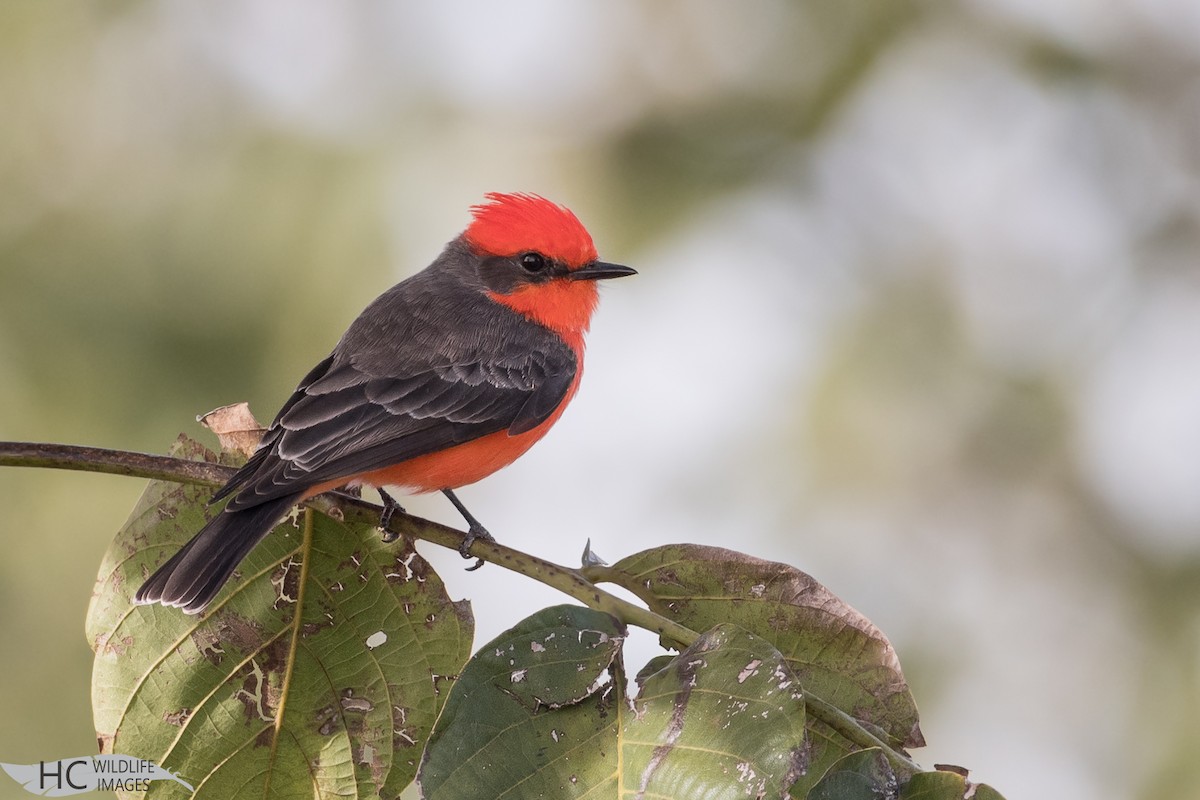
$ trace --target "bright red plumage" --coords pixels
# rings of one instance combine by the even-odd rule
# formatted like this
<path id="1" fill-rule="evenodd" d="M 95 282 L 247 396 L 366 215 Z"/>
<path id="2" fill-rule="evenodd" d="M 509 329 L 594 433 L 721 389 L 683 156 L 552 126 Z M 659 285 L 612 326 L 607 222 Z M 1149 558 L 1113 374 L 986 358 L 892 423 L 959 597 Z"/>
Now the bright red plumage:
<path id="1" fill-rule="evenodd" d="M 472 206 L 473 221 L 463 235 L 477 252 L 501 256 L 509 256 L 528 251 L 535 251 L 573 267 L 580 267 L 597 259 L 597 252 L 590 234 L 571 211 L 540 196 L 526 193 L 489 193 L 485 196 L 489 202 Z"/>

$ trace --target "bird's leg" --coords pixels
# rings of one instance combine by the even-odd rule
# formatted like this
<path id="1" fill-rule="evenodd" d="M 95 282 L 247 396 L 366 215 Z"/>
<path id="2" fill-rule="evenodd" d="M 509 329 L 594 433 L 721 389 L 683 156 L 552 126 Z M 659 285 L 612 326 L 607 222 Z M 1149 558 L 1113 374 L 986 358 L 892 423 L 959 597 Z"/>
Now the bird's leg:
<path id="1" fill-rule="evenodd" d="M 458 549 L 460 554 L 465 560 L 472 557 L 469 550 L 475 541 L 480 539 L 490 542 L 495 542 L 494 538 L 468 510 L 450 489 L 442 489 L 443 493 L 457 509 L 468 524 L 468 531 Z M 472 571 L 481 567 L 484 563 L 482 559 L 477 559 L 477 563 L 466 570 Z"/>
<path id="2" fill-rule="evenodd" d="M 394 542 L 400 535 L 388 529 L 393 516 L 397 512 L 406 513 L 402 506 L 382 488 L 378 486 L 377 491 L 383 502 L 384 509 L 380 516 L 379 524 L 379 528 L 381 532 L 381 540 L 386 543 Z"/>

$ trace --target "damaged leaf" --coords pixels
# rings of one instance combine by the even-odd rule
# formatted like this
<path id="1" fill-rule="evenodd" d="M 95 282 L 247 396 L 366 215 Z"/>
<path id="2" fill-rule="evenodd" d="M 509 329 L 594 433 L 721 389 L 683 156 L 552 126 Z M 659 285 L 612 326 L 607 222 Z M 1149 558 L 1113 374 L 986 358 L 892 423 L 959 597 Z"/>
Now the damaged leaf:
<path id="1" fill-rule="evenodd" d="M 809 754 L 805 739 L 805 710 L 799 682 L 781 654 L 764 639 L 727 623 L 710 630 L 658 672 L 647 677 L 630 714 L 624 714 L 621 739 L 622 751 L 620 782 L 623 796 L 665 798 L 785 798 L 789 786 L 807 770 Z"/>
<path id="2" fill-rule="evenodd" d="M 859 719 L 882 730 L 897 746 L 923 747 L 916 707 L 890 642 L 876 626 L 810 576 L 793 567 L 725 549 L 695 545 L 672 545 L 645 551 L 621 560 L 604 574 L 605 579 L 616 582 L 635 593 L 655 611 L 695 630 L 704 630 L 723 622 L 732 622 L 768 640 L 783 653 L 807 689 Z"/>
<path id="3" fill-rule="evenodd" d="M 684 652 L 668 660 L 656 660 L 657 671 L 647 675 L 637 699 L 627 697 L 620 652 L 622 636 L 618 622 L 599 612 L 561 605 L 538 613 L 481 648 L 464 670 L 431 737 L 418 780 L 426 800 L 485 797 L 588 797 L 705 798 L 786 797 L 787 788 L 806 767 L 803 699 L 795 677 L 778 651 L 760 638 L 729 624 L 708 632 Z M 555 704 L 521 686 L 538 671 L 563 682 L 556 696 L 570 701 Z M 551 632 L 562 645 L 554 653 L 536 648 Z M 585 634 L 608 631 L 608 643 Z"/>
<path id="4" fill-rule="evenodd" d="M 615 582 L 633 592 L 655 611 L 693 630 L 705 630 L 729 621 L 765 639 L 781 652 L 805 689 L 845 711 L 899 747 L 918 747 L 924 745 L 915 704 L 901 670 L 897 654 L 883 633 L 863 615 L 838 598 L 813 578 L 790 565 L 762 560 L 736 551 L 697 545 L 669 545 L 626 557 L 601 573 L 604 580 Z M 843 752 L 838 735 L 813 719 L 811 726 L 813 781 Z"/>
<path id="5" fill-rule="evenodd" d="M 247 403 L 240 402 L 220 407 L 197 417 L 197 421 L 209 429 L 217 436 L 223 450 L 240 453 L 246 458 L 251 457 L 261 441 L 265 430 L 253 415 Z"/>
<path id="6" fill-rule="evenodd" d="M 625 630 L 613 617 L 586 608 L 564 605 L 541 610 L 480 648 L 462 672 L 429 739 L 419 777 L 424 799 L 498 797 L 519 784 L 523 789 L 512 797 L 571 797 L 603 782 L 612 765 L 599 755 L 598 746 L 613 755 L 614 721 L 621 711 L 617 686 L 604 680 L 620 652 Z"/>
<path id="7" fill-rule="evenodd" d="M 312 511 L 309 536 L 304 511 L 295 512 L 258 545 L 204 614 L 190 617 L 171 607 L 131 605 L 130 600 L 142 581 L 219 510 L 206 507 L 211 489 L 152 481 L 104 557 L 88 614 L 87 635 L 95 654 L 92 689 L 95 724 L 103 752 L 148 758 L 196 786 L 195 798 L 262 798 L 269 783 L 271 797 L 396 797 L 415 775 L 422 745 L 470 649 L 473 623 L 468 604 L 451 602 L 439 577 L 405 539 L 385 546 L 374 527 L 341 523 Z M 180 457 L 215 460 L 201 445 L 181 437 L 172 454 Z M 181 786 L 155 786 L 156 797 L 187 797 Z"/>

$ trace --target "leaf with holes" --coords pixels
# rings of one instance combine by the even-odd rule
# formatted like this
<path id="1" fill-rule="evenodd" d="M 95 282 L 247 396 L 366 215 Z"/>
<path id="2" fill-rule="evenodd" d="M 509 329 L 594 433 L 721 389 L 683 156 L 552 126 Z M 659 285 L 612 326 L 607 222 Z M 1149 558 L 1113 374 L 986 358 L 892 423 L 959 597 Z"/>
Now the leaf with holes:
<path id="1" fill-rule="evenodd" d="M 764 640 L 729 624 L 707 632 L 693 645 L 646 676 L 637 699 L 627 699 L 621 658 L 622 630 L 615 620 L 596 611 L 561 605 L 537 613 L 480 649 L 461 675 L 429 741 L 419 779 L 425 800 L 485 797 L 653 797 L 662 799 L 780 797 L 806 765 L 804 702 L 797 682 L 782 656 Z"/>
<path id="2" fill-rule="evenodd" d="M 418 779 L 426 800 L 501 797 L 571 797 L 606 780 L 613 769 L 601 752 L 613 754 L 614 722 L 622 711 L 614 684 L 603 680 L 620 653 L 625 633 L 621 625 L 608 615 L 585 608 L 565 605 L 543 609 L 481 647 L 464 669 L 430 737 Z"/>
<path id="3" fill-rule="evenodd" d="M 636 594 L 654 610 L 696 631 L 729 621 L 767 639 L 781 651 L 809 690 L 859 719 L 884 731 L 894 743 L 907 747 L 923 746 L 917 711 L 894 649 L 876 626 L 810 576 L 793 567 L 725 549 L 696 545 L 669 545 L 635 554 L 604 570 L 602 579 L 618 583 Z"/>
<path id="4" fill-rule="evenodd" d="M 789 786 L 809 768 L 809 748 L 805 732 L 805 706 L 799 682 L 781 654 L 765 640 L 737 626 L 725 623 L 708 631 L 661 670 L 645 678 L 631 714 L 625 714 L 621 734 L 622 769 L 620 779 L 621 793 L 641 797 L 672 798 L 784 798 Z"/>
<path id="5" fill-rule="evenodd" d="M 595 572 L 601 579 L 622 585 L 640 597 L 653 610 L 694 630 L 704 630 L 728 621 L 766 639 L 782 653 L 806 689 L 872 727 L 895 745 L 914 748 L 923 745 L 916 707 L 890 642 L 875 625 L 808 575 L 789 565 L 771 562 L 726 549 L 694 545 L 670 545 L 641 552 Z M 840 738 L 814 719 L 813 780 L 839 756 L 838 748 L 826 748 L 823 744 Z"/>
<path id="6" fill-rule="evenodd" d="M 101 752 L 132 755 L 156 762 L 196 786 L 196 798 L 396 797 L 414 778 L 422 747 L 452 682 L 470 653 L 473 623 L 468 603 L 450 601 L 439 578 L 405 539 L 387 546 L 370 526 L 344 524 L 312 511 L 282 522 L 248 557 L 203 616 L 188 616 L 173 608 L 131 605 L 130 598 L 144 579 L 204 524 L 209 489 L 152 481 L 104 557 L 87 618 L 87 636 L 95 653 L 92 694 L 94 716 Z M 181 457 L 215 459 L 203 447 L 182 437 L 172 453 Z M 182 786 L 155 786 L 162 796 L 187 796 Z"/>

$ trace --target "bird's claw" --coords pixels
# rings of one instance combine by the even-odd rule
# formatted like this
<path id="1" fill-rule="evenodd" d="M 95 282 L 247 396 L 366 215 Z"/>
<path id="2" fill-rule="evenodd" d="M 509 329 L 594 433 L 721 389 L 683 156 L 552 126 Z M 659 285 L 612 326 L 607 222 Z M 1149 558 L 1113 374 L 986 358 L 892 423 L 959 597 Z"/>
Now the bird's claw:
<path id="1" fill-rule="evenodd" d="M 381 539 L 383 543 L 390 543 L 395 541 L 399 538 L 399 534 L 389 529 L 390 524 L 395 512 L 406 513 L 402 506 L 393 498 L 387 493 L 380 488 L 378 491 L 383 501 L 384 508 L 381 514 L 378 527 L 380 531 Z"/>
<path id="2" fill-rule="evenodd" d="M 458 550 L 459 554 L 465 559 L 470 559 L 474 557 L 469 551 L 472 545 L 478 540 L 490 542 L 495 542 L 494 538 L 483 526 L 476 523 L 469 526 L 468 531 L 460 543 Z M 473 571 L 478 569 L 483 566 L 484 562 L 483 558 L 477 558 L 475 564 L 467 568 L 466 571 Z"/>

